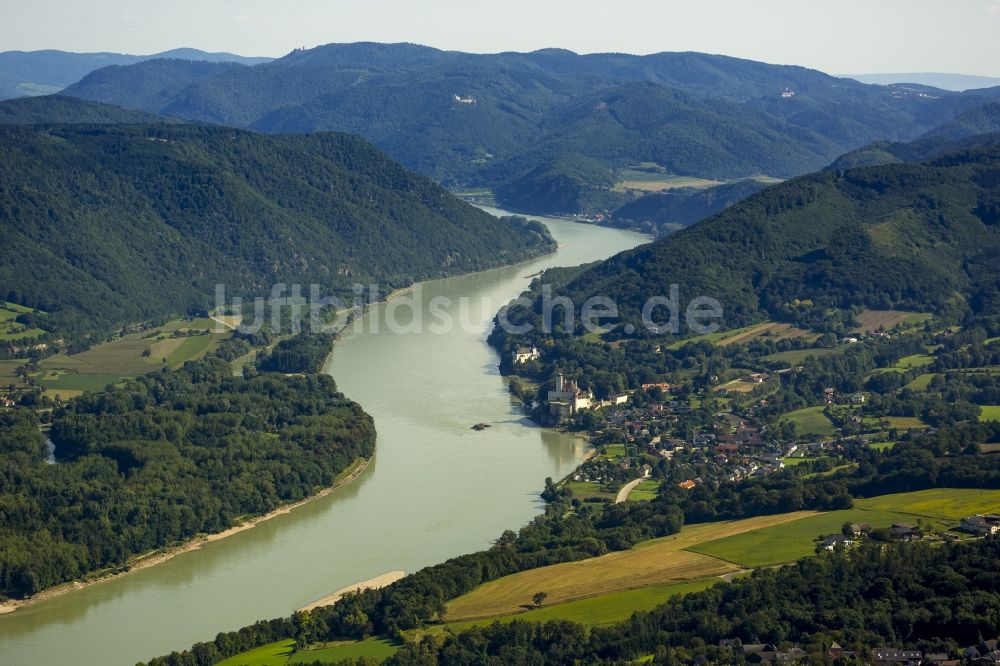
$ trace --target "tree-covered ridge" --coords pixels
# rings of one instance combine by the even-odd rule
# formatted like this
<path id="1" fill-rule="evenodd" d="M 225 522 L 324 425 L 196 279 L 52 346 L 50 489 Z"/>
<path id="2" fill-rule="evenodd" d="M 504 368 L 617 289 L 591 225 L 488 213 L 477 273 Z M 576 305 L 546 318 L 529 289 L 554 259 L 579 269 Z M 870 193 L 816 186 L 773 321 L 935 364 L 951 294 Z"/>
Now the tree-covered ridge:
<path id="1" fill-rule="evenodd" d="M 668 296 L 668 285 L 678 283 L 682 310 L 693 297 L 706 296 L 719 300 L 724 310 L 723 328 L 736 327 L 768 318 L 808 324 L 831 308 L 867 307 L 930 310 L 955 314 L 985 311 L 996 306 L 1000 244 L 1000 151 L 994 146 L 947 155 L 925 163 L 893 165 L 815 174 L 770 187 L 716 216 L 656 242 L 619 254 L 593 268 L 557 289 L 579 306 L 594 294 L 611 298 L 620 309 L 623 320 L 645 330 L 639 313 L 649 297 Z M 541 322 L 540 299 L 534 308 L 513 308 L 510 320 Z"/>
<path id="2" fill-rule="evenodd" d="M 47 464 L 36 414 L 26 408 L 0 412 L 0 597 L 23 598 L 46 588 L 107 568 L 125 566 L 135 555 L 231 527 L 243 516 L 262 514 L 328 486 L 356 460 L 373 454 L 376 436 L 371 418 L 339 392 L 330 376 L 316 374 L 316 363 L 304 374 L 290 376 L 269 372 L 235 377 L 227 359 L 247 352 L 246 342 L 233 341 L 213 355 L 174 371 L 160 370 L 99 394 L 88 394 L 54 411 L 50 434 L 59 464 Z"/>
<path id="3" fill-rule="evenodd" d="M 25 97 L 0 102 L 0 125 L 9 124 L 135 124 L 155 122 L 164 122 L 164 120 L 146 112 L 126 109 L 117 106 L 55 95 L 40 97 Z"/>
<path id="4" fill-rule="evenodd" d="M 278 133 L 334 130 L 359 133 L 408 166 L 450 185 L 509 185 L 549 161 L 574 154 L 602 162 L 607 169 L 652 160 L 679 174 L 733 178 L 765 173 L 784 176 L 802 174 L 827 164 L 839 154 L 877 140 L 909 140 L 967 111 L 996 99 L 1000 90 L 963 93 L 936 91 L 933 98 L 899 88 L 866 85 L 800 67 L 780 66 L 700 53 L 618 54 L 583 55 L 551 49 L 529 53 L 473 54 L 439 51 L 414 44 L 333 44 L 292 53 L 271 63 L 222 71 L 212 77 L 186 64 L 159 61 L 95 72 L 67 89 L 64 94 L 198 121 L 220 123 Z M 506 204 L 527 209 L 526 201 L 510 199 Z"/>
<path id="5" fill-rule="evenodd" d="M 75 336 L 174 312 L 203 312 L 214 304 L 215 284 L 226 284 L 227 296 L 267 296 L 274 282 L 319 284 L 326 295 L 350 296 L 351 283 L 378 283 L 387 291 L 420 280 L 474 271 L 522 260 L 555 249 L 545 230 L 495 218 L 461 202 L 426 178 L 408 171 L 359 138 L 346 135 L 266 136 L 240 130 L 184 125 L 148 125 L 142 126 L 0 127 L 0 223 L 5 241 L 0 248 L 0 292 L 4 299 L 49 312 L 33 325 Z"/>

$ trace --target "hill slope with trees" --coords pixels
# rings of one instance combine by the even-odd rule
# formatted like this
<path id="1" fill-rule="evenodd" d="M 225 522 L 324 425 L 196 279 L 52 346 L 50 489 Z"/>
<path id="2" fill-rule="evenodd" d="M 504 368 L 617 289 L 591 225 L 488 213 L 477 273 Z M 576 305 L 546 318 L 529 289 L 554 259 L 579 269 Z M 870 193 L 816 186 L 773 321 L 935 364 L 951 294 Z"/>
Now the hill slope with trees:
<path id="1" fill-rule="evenodd" d="M 569 296 L 578 307 L 593 295 L 608 297 L 616 303 L 624 320 L 645 331 L 640 313 L 647 298 L 668 296 L 670 284 L 679 284 L 681 310 L 694 297 L 705 296 L 718 300 L 724 309 L 723 329 L 773 318 L 809 326 L 826 317 L 828 309 L 861 306 L 879 309 L 899 308 L 957 314 L 984 311 L 996 306 L 1000 271 L 1000 147 L 989 146 L 945 155 L 923 163 L 898 164 L 808 175 L 768 188 L 716 216 L 656 242 L 614 256 L 557 288 L 558 295 Z M 536 321 L 541 316 L 537 307 L 515 306 L 509 314 L 511 322 Z"/>
<path id="2" fill-rule="evenodd" d="M 385 292 L 421 280 L 474 271 L 522 260 L 555 249 L 544 227 L 519 220 L 499 220 L 465 204 L 428 179 L 403 168 L 360 138 L 341 134 L 272 137 L 235 129 L 179 125 L 135 126 L 1 127 L 0 142 L 0 298 L 48 313 L 31 315 L 33 326 L 75 337 L 173 313 L 204 312 L 214 304 L 215 284 L 226 284 L 227 296 L 267 296 L 273 283 L 319 284 L 326 295 L 350 296 L 350 286 L 356 282 L 378 284 Z"/>

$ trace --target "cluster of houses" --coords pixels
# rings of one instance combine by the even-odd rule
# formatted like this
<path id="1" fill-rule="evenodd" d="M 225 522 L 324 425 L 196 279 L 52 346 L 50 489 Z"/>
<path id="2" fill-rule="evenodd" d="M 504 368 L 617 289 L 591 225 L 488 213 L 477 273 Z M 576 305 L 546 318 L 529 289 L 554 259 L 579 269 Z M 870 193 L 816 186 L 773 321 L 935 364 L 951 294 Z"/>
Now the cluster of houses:
<path id="1" fill-rule="evenodd" d="M 6 396 L 0 396 L 0 408 L 10 408 L 14 407 L 16 403 L 13 400 Z"/>
<path id="2" fill-rule="evenodd" d="M 841 659 L 861 659 L 872 666 L 958 666 L 963 663 L 978 666 L 994 666 L 1000 663 L 1000 647 L 997 640 L 989 640 L 963 649 L 960 658 L 944 653 L 937 653 L 899 647 L 876 647 L 864 654 L 857 650 L 847 649 L 834 641 L 826 651 L 826 657 L 832 660 Z M 719 642 L 719 647 L 734 652 L 742 652 L 745 663 L 795 663 L 807 661 L 810 655 L 803 649 L 797 646 L 781 649 L 775 645 L 767 643 L 753 644 L 744 644 L 738 639 L 724 639 Z"/>
<path id="3" fill-rule="evenodd" d="M 824 388 L 824 402 L 827 404 L 847 404 L 862 405 L 866 403 L 868 399 L 868 395 L 860 392 L 844 396 L 839 395 L 835 389 L 831 387 Z"/>
<path id="4" fill-rule="evenodd" d="M 1000 515 L 995 514 L 985 515 L 977 515 L 966 517 L 961 520 L 958 530 L 967 533 L 977 536 L 985 536 L 994 535 L 1000 532 Z"/>

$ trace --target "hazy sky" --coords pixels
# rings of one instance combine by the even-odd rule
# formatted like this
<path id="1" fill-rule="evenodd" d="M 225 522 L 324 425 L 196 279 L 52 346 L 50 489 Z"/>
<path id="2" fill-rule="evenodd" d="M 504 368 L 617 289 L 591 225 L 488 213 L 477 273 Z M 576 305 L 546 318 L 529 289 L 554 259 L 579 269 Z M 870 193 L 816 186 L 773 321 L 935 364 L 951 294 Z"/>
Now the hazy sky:
<path id="1" fill-rule="evenodd" d="M 51 48 L 78 51 L 111 51 L 145 54 L 182 46 L 252 55 L 280 56 L 297 47 L 352 41 L 409 41 L 446 49 L 481 52 L 561 47 L 584 53 L 612 51 L 639 53 L 693 49 L 779 63 L 800 64 L 832 73 L 941 71 L 1000 76 L 1000 0 L 489 0 L 436 0 L 425 2 L 406 0 L 69 0 L 0 0 L 0 51 Z"/>

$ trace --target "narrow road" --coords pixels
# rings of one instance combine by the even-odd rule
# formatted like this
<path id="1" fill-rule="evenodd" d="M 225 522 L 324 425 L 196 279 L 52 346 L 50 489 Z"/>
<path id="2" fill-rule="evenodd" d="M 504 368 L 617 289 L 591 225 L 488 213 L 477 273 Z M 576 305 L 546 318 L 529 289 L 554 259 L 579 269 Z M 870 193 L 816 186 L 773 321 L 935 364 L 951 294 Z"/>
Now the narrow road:
<path id="1" fill-rule="evenodd" d="M 630 493 L 635 488 L 643 481 L 648 479 L 648 476 L 644 476 L 628 483 L 620 489 L 616 497 L 615 503 L 621 503 L 627 500 Z"/>

